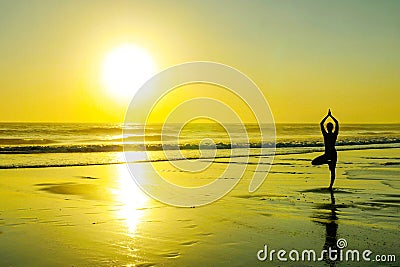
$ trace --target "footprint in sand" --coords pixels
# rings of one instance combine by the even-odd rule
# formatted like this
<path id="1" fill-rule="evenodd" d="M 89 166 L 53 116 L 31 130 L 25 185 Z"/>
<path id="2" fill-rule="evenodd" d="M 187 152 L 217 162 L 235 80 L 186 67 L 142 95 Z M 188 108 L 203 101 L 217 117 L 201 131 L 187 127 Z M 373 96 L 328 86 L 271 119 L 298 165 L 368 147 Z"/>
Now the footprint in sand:
<path id="1" fill-rule="evenodd" d="M 184 228 L 195 228 L 198 226 L 194 224 L 192 224 L 190 225 L 184 226 Z"/>
<path id="2" fill-rule="evenodd" d="M 159 255 L 167 258 L 176 258 L 180 256 L 180 253 L 178 252 L 166 252 L 168 253 L 163 253 Z"/>
<path id="3" fill-rule="evenodd" d="M 192 241 L 187 241 L 180 243 L 180 245 L 187 246 L 191 246 L 199 242 L 200 241 L 194 240 Z"/>
<path id="4" fill-rule="evenodd" d="M 146 262 L 142 262 L 144 263 L 139 263 L 135 264 L 135 266 L 140 267 L 151 267 L 156 265 L 156 263 Z"/>

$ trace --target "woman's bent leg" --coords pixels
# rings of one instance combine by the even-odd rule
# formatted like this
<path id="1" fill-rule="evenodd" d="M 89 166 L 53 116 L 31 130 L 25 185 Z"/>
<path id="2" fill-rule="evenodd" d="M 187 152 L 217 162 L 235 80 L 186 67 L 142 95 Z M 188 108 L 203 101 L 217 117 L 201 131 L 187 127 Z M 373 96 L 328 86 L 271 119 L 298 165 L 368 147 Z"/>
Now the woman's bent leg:
<path id="1" fill-rule="evenodd" d="M 326 157 L 326 156 L 324 153 L 323 155 L 319 156 L 312 160 L 312 165 L 320 165 L 328 163 Z"/>

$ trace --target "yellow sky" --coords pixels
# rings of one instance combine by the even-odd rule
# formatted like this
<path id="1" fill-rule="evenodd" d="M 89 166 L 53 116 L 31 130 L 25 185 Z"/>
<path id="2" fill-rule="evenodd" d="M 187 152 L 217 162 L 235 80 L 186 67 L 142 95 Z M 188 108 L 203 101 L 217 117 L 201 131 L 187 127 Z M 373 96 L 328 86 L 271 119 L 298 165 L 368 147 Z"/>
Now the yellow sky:
<path id="1" fill-rule="evenodd" d="M 123 43 L 131 43 L 143 48 L 152 56 L 158 70 L 189 61 L 215 61 L 235 67 L 253 79 L 267 98 L 276 122 L 318 122 L 329 107 L 341 122 L 398 122 L 400 87 L 400 1 L 337 1 L 333 2 L 311 1 L 217 1 L 107 1 L 1 1 L 0 6 L 0 99 L 0 121 L 107 122 L 123 121 L 129 99 L 117 99 L 107 91 L 101 81 L 101 65 L 108 53 Z M 180 92 L 185 98 L 190 93 Z"/>

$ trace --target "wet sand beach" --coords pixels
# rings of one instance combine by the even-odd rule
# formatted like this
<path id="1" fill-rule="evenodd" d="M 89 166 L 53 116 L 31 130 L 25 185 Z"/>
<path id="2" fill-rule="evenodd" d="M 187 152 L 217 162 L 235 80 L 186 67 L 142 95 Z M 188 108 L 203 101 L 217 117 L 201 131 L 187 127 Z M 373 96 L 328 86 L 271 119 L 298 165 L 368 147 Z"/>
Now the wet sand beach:
<path id="1" fill-rule="evenodd" d="M 359 262 L 281 262 L 277 260 L 261 262 L 257 258 L 257 252 L 267 245 L 269 249 L 301 250 L 312 249 L 319 253 L 326 246 L 344 237 L 349 249 L 370 250 L 375 254 L 398 254 L 400 181 L 398 177 L 400 165 L 399 148 L 340 151 L 335 188 L 332 195 L 327 189 L 329 182 L 328 166 L 311 166 L 310 161 L 320 153 L 277 155 L 266 181 L 255 193 L 248 193 L 249 180 L 256 165 L 248 165 L 244 176 L 239 183 L 228 195 L 213 203 L 202 207 L 180 208 L 165 205 L 150 198 L 139 190 L 129 174 L 124 164 L 93 166 L 6 169 L 0 170 L 0 192 L 2 199 L 0 206 L 0 266 L 262 266 L 266 265 L 279 266 L 330 266 L 359 266 Z M 166 162 L 155 162 L 159 171 L 173 174 L 170 178 L 182 181 L 185 177 L 175 170 Z M 217 164 L 224 168 L 226 164 L 223 159 L 216 159 Z M 212 177 L 203 177 L 199 175 L 199 180 L 211 181 Z M 377 262 L 362 262 L 373 267 Z M 383 266 L 394 266 L 398 263 L 388 263 Z M 249 162 L 256 161 L 257 157 L 252 157 Z M 241 158 L 237 158 L 237 164 L 241 164 Z"/>

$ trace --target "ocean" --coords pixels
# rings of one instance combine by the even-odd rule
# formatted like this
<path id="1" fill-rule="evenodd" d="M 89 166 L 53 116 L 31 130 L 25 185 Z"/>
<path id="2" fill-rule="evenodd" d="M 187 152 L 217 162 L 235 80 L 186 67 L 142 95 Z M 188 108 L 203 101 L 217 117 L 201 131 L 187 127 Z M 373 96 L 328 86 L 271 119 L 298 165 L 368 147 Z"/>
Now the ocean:
<path id="1" fill-rule="evenodd" d="M 199 148 L 207 150 L 217 148 L 218 157 L 230 157 L 230 149 L 239 149 L 250 147 L 250 155 L 257 155 L 262 147 L 276 147 L 276 155 L 295 154 L 323 151 L 323 141 L 318 124 L 276 124 L 276 139 L 270 136 L 261 141 L 259 127 L 254 124 L 246 124 L 247 138 L 235 137 L 236 143 L 232 143 L 225 129 L 217 124 L 189 124 L 180 131 L 179 141 L 175 135 L 178 125 L 167 125 L 161 133 L 162 125 L 154 124 L 146 127 L 143 137 L 143 125 L 126 125 L 115 123 L 94 124 L 90 123 L 0 123 L 0 169 L 79 166 L 117 164 L 126 162 L 123 151 L 137 154 L 134 158 L 138 161 L 146 159 L 144 152 L 152 153 L 151 161 L 167 160 L 162 150 L 170 150 L 177 149 L 173 142 L 178 142 L 178 146 L 184 156 L 191 159 L 200 157 Z M 400 124 L 341 124 L 339 136 L 337 143 L 337 150 L 356 150 L 372 148 L 400 148 Z M 239 125 L 230 125 L 235 135 L 235 127 L 239 130 Z M 272 126 L 261 126 L 267 128 Z"/>
<path id="2" fill-rule="evenodd" d="M 0 196 L 0 266 L 258 266 L 262 265 L 283 266 L 303 265 L 324 266 L 360 266 L 360 261 L 328 261 L 322 258 L 317 261 L 279 262 L 276 258 L 262 262 L 257 258 L 258 252 L 268 246 L 268 250 L 313 250 L 318 254 L 328 246 L 334 247 L 344 240 L 348 245 L 343 252 L 372 250 L 371 261 L 362 261 L 363 266 L 376 266 L 375 256 L 397 257 L 387 262 L 388 266 L 398 266 L 398 251 L 400 180 L 400 124 L 341 124 L 337 145 L 338 154 L 337 175 L 333 191 L 327 190 L 330 180 L 330 173 L 327 166 L 312 166 L 310 161 L 324 151 L 323 142 L 318 124 L 276 124 L 276 143 L 268 137 L 261 139 L 257 125 L 246 125 L 247 136 L 239 135 L 239 124 L 228 127 L 235 138 L 232 143 L 224 127 L 214 124 L 189 124 L 180 131 L 179 140 L 176 135 L 178 125 L 168 125 L 161 134 L 161 125 L 150 125 L 143 136 L 142 125 L 103 124 L 1 123 L 0 128 Z M 244 167 L 243 176 L 239 173 L 218 180 L 225 184 L 237 183 L 228 194 L 207 205 L 184 208 L 163 204 L 142 192 L 131 176 L 126 165 L 124 150 L 137 156 L 131 158 L 139 169 L 146 170 L 149 164 L 166 180 L 183 187 L 198 187 L 210 184 L 230 167 Z M 255 173 L 267 173 L 258 169 L 261 158 L 271 159 L 260 154 L 266 146 L 268 152 L 276 146 L 274 159 L 261 166 L 271 167 L 265 180 L 254 193 L 248 190 Z M 203 158 L 207 155 L 205 161 L 214 163 L 199 172 L 177 170 L 181 159 Z M 209 195 L 208 191 L 204 194 L 190 195 L 197 204 Z M 172 155 L 176 161 L 167 161 L 166 154 Z M 146 178 L 152 179 L 152 173 L 144 173 Z M 181 153 L 168 153 L 177 151 L 176 140 Z M 229 158 L 234 150 L 236 158 Z"/>

